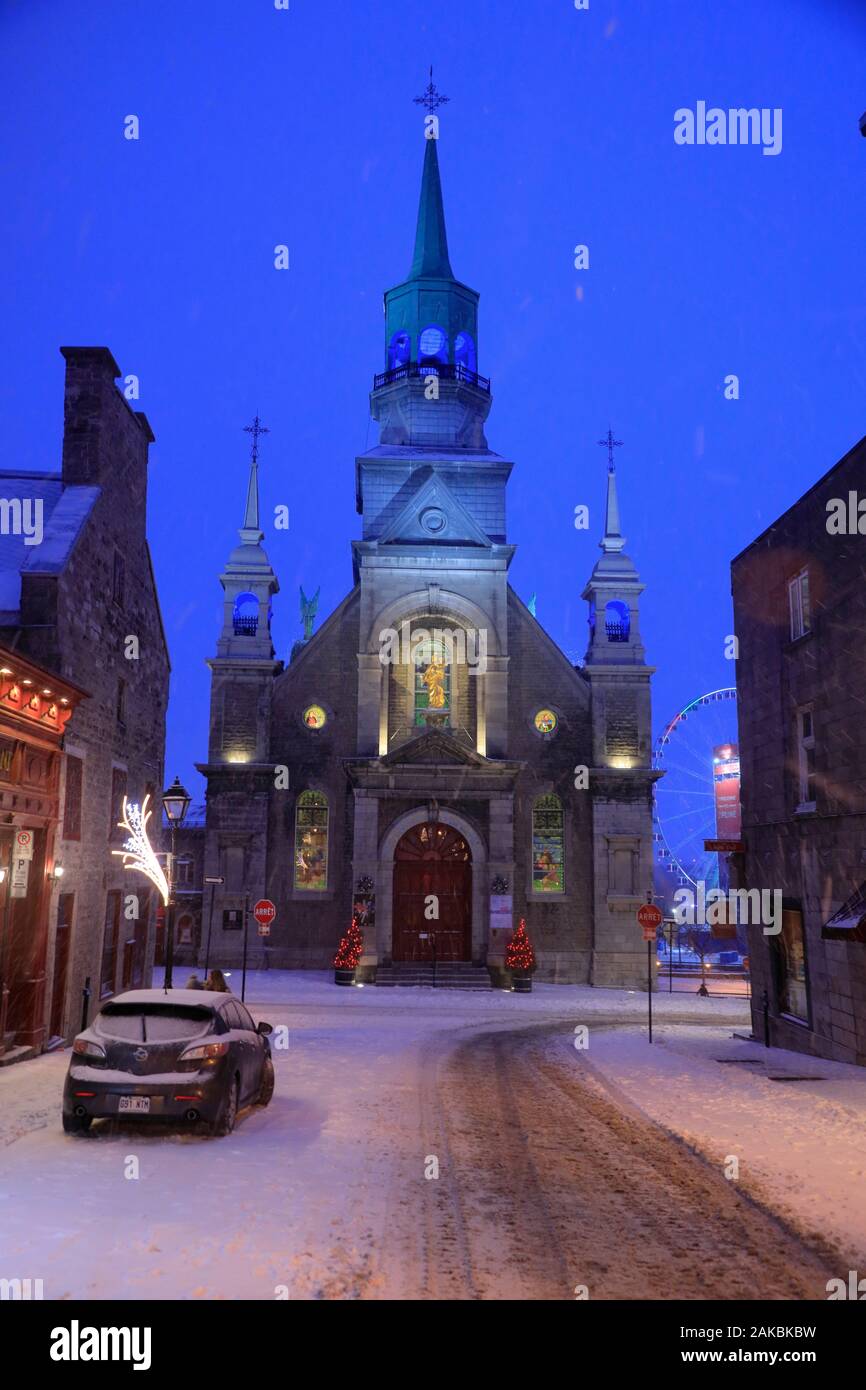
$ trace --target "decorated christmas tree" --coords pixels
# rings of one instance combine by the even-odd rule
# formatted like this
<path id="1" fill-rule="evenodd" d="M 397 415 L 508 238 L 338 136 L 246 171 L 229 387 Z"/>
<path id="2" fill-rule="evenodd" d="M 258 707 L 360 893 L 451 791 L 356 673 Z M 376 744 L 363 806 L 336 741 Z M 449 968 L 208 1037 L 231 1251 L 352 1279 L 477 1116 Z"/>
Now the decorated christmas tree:
<path id="1" fill-rule="evenodd" d="M 518 928 L 514 932 L 506 948 L 505 968 L 516 974 L 527 974 L 535 968 L 536 963 L 534 950 L 527 932 L 525 919 L 521 919 Z"/>
<path id="2" fill-rule="evenodd" d="M 334 968 L 351 970 L 356 968 L 361 958 L 363 950 L 363 936 L 356 916 L 353 916 L 351 924 L 347 933 L 341 940 L 334 961 Z"/>

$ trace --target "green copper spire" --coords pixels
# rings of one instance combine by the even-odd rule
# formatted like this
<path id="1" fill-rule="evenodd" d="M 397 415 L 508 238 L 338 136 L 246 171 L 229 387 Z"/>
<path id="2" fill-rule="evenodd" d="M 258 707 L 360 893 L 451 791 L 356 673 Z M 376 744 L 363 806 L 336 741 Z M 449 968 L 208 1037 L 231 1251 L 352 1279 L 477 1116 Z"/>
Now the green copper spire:
<path id="1" fill-rule="evenodd" d="M 436 139 L 427 139 L 426 144 L 415 243 L 414 257 L 408 279 L 420 278 L 454 279 L 448 253 L 447 238 Z"/>

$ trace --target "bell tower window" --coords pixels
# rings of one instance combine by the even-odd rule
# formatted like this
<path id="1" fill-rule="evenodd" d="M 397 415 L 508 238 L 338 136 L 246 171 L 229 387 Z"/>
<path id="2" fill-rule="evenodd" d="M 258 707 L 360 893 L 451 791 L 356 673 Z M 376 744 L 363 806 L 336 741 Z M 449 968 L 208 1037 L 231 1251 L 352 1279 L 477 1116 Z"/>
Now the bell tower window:
<path id="1" fill-rule="evenodd" d="M 628 606 L 620 600 L 613 600 L 607 603 L 605 610 L 605 631 L 608 642 L 628 642 L 630 634 L 630 612 Z"/>
<path id="2" fill-rule="evenodd" d="M 236 597 L 233 610 L 233 629 L 235 635 L 256 636 L 258 623 L 259 603 L 257 597 L 250 592 L 243 592 Z"/>

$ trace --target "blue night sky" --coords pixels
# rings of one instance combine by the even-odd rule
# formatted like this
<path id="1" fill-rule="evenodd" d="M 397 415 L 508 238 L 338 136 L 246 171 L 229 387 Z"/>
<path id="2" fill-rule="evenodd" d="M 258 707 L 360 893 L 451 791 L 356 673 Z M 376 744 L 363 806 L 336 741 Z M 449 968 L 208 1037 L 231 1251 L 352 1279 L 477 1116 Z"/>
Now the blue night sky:
<path id="1" fill-rule="evenodd" d="M 606 456 L 595 442 L 614 426 L 624 530 L 644 582 L 643 629 L 654 678 L 656 731 L 687 701 L 733 679 L 723 642 L 731 627 L 728 561 L 860 438 L 866 428 L 865 145 L 856 124 L 866 105 L 866 4 L 839 0 L 595 1 L 582 13 L 568 0 L 439 0 L 436 6 L 390 0 L 292 0 L 288 14 L 268 0 L 0 0 L 1 220 L 0 419 L 4 467 L 60 467 L 64 344 L 104 344 L 141 383 L 141 402 L 158 439 L 151 453 L 149 530 L 173 665 L 166 774 L 180 773 L 202 797 L 192 762 L 206 758 L 209 670 L 221 619 L 220 573 L 242 519 L 249 441 L 241 430 L 258 410 L 271 432 L 262 447 L 263 509 L 288 504 L 292 525 L 264 542 L 283 587 L 275 602 L 275 643 L 284 659 L 299 632 L 298 587 L 321 589 L 320 622 L 351 587 L 350 540 L 360 534 L 354 506 L 354 456 L 377 441 L 367 394 L 384 357 L 382 291 L 405 277 L 411 258 L 424 141 L 419 106 L 429 63 L 450 104 L 443 110 L 439 152 L 454 273 L 481 293 L 479 370 L 493 379 L 489 445 L 516 464 L 508 495 L 513 585 L 525 600 L 537 591 L 539 620 L 572 658 L 585 651 L 587 614 L 579 596 L 598 551 Z M 770 158 L 757 147 L 680 147 L 673 142 L 674 110 L 697 104 L 783 108 L 783 152 Z M 591 505 L 591 532 L 573 529 L 576 504 Z M 273 269 L 275 244 L 289 244 L 291 270 Z M 123 139 L 124 117 L 140 116 L 141 140 Z M 574 270 L 575 244 L 590 246 L 590 270 Z M 724 400 L 726 374 L 740 376 L 740 400 Z"/>

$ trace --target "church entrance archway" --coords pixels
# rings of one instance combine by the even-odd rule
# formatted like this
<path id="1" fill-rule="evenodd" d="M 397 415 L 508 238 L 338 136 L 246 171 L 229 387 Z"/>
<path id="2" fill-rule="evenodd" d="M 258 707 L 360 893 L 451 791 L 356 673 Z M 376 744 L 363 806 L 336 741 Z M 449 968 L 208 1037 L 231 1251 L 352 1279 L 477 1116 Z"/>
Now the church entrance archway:
<path id="1" fill-rule="evenodd" d="M 393 927 L 392 957 L 396 961 L 469 961 L 471 957 L 472 883 L 472 855 L 466 840 L 452 825 L 428 822 L 413 826 L 402 836 L 394 851 Z"/>

